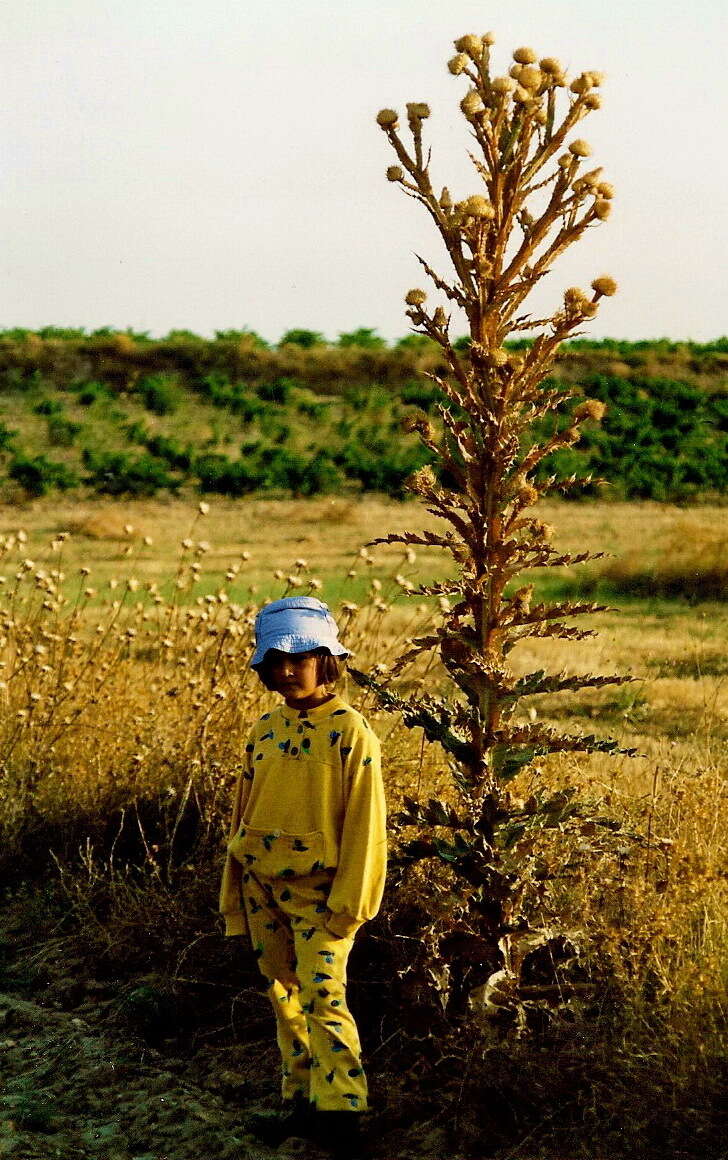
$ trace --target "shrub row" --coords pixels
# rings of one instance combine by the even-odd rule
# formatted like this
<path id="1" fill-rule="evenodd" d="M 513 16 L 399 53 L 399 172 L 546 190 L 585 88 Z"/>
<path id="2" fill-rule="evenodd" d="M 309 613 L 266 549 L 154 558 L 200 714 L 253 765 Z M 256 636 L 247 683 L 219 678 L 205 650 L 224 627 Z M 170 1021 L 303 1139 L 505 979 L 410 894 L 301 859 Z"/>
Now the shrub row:
<path id="1" fill-rule="evenodd" d="M 604 402 L 607 408 L 602 423 L 586 426 L 577 448 L 558 452 L 544 462 L 542 475 L 555 473 L 562 477 L 592 473 L 608 480 L 614 493 L 627 498 L 681 501 L 705 492 L 721 492 L 728 488 L 728 395 L 711 395 L 689 384 L 665 379 L 624 378 L 591 374 L 583 379 L 584 395 Z"/>
<path id="2" fill-rule="evenodd" d="M 430 413 L 437 423 L 437 406 L 445 401 L 433 380 L 411 378 L 396 392 L 379 383 L 348 384 L 338 398 L 319 398 L 294 377 L 283 376 L 253 384 L 217 371 L 201 377 L 190 391 L 171 373 L 140 377 L 131 395 L 119 395 L 111 384 L 95 380 L 75 381 L 72 396 L 35 376 L 15 395 L 19 419 L 26 410 L 45 420 L 47 434 L 34 454 L 10 425 L 0 425 L 0 466 L 31 495 L 84 485 L 104 494 L 143 494 L 186 486 L 233 496 L 258 491 L 283 490 L 304 496 L 350 488 L 402 496 L 406 477 L 430 459 L 414 436 L 402 434 L 401 417 L 411 405 Z M 590 374 L 582 378 L 582 393 L 607 405 L 603 423 L 585 426 L 580 444 L 550 456 L 541 467 L 543 475 L 591 474 L 608 481 L 617 497 L 680 501 L 728 487 L 728 396 L 672 379 Z M 229 412 L 224 438 L 212 422 L 197 440 L 189 417 L 208 405 Z M 70 398 L 90 410 L 84 423 L 74 421 L 65 408 Z M 143 402 L 155 431 L 130 413 L 130 402 Z M 46 446 L 67 449 L 62 463 L 46 456 Z M 239 431 L 239 455 L 225 453 Z M 568 424 L 568 407 L 557 423 Z M 543 424 L 537 435 L 546 436 L 550 429 Z"/>

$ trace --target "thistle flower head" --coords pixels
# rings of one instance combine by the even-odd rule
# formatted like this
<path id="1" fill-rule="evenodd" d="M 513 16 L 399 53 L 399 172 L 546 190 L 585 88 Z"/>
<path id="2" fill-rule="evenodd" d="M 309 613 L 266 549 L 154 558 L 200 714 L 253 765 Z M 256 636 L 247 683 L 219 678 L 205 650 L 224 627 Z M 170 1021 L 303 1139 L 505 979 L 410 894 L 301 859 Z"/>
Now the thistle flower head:
<path id="1" fill-rule="evenodd" d="M 563 72 L 563 68 L 560 62 L 555 58 L 546 57 L 540 60 L 539 65 L 540 69 L 549 76 L 561 75 Z"/>
<path id="2" fill-rule="evenodd" d="M 612 206 L 610 201 L 606 199 L 600 199 L 595 202 L 593 207 L 596 217 L 600 220 L 606 220 L 609 216 L 611 212 Z"/>
<path id="3" fill-rule="evenodd" d="M 582 95 L 588 92 L 593 86 L 591 74 L 584 72 L 574 79 L 570 86 L 570 91 L 578 95 Z"/>
<path id="4" fill-rule="evenodd" d="M 427 295 L 424 290 L 415 288 L 408 291 L 405 300 L 406 304 L 413 306 L 421 306 L 426 300 Z"/>
<path id="5" fill-rule="evenodd" d="M 460 107 L 466 117 L 471 118 L 484 111 L 485 107 L 480 94 L 476 89 L 470 89 L 460 103 Z"/>
<path id="6" fill-rule="evenodd" d="M 513 92 L 516 88 L 517 84 L 515 80 L 509 76 L 501 76 L 494 79 L 491 86 L 493 91 L 500 96 Z"/>
<path id="7" fill-rule="evenodd" d="M 518 503 L 523 507 L 533 506 L 538 500 L 539 494 L 536 488 L 531 484 L 524 481 L 519 488 L 517 494 Z"/>
<path id="8" fill-rule="evenodd" d="M 537 90 L 540 86 L 543 80 L 543 75 L 540 69 L 535 66 L 531 65 L 522 67 L 518 80 L 523 87 L 531 91 Z"/>
<path id="9" fill-rule="evenodd" d="M 424 492 L 428 492 L 438 484 L 433 470 L 431 466 L 427 465 L 417 471 L 408 479 L 407 484 L 408 489 L 418 494 Z"/>
<path id="10" fill-rule="evenodd" d="M 398 166 L 388 166 L 386 173 L 387 179 L 392 182 L 401 181 L 404 176 L 403 170 Z"/>
<path id="11" fill-rule="evenodd" d="M 600 197 L 608 200 L 614 197 L 614 187 L 610 183 L 604 182 L 597 185 L 597 192 L 600 196 Z"/>
<path id="12" fill-rule="evenodd" d="M 494 33 L 491 31 L 487 31 L 489 32 L 484 33 L 481 38 L 484 45 L 489 47 L 493 45 L 496 39 Z"/>
<path id="13" fill-rule="evenodd" d="M 513 58 L 517 63 L 526 65 L 535 63 L 538 60 L 537 55 L 531 47 L 520 47 L 514 51 Z"/>
<path id="14" fill-rule="evenodd" d="M 428 118 L 431 114 L 429 106 L 423 102 L 412 102 L 407 104 L 407 108 L 408 120 L 413 121 L 420 120 Z"/>
<path id="15" fill-rule="evenodd" d="M 589 301 L 584 292 L 579 287 L 570 287 L 564 293 L 564 304 L 568 311 L 583 311 L 584 305 Z"/>
<path id="16" fill-rule="evenodd" d="M 433 317 L 433 321 L 435 325 L 442 328 L 447 324 L 447 317 L 444 310 L 441 306 L 438 306 L 435 311 Z"/>
<path id="17" fill-rule="evenodd" d="M 582 139 L 578 139 L 571 142 L 569 146 L 569 150 L 574 157 L 583 158 L 590 156 L 592 151 L 588 143 Z"/>
<path id="18" fill-rule="evenodd" d="M 602 401 L 594 399 L 586 399 L 575 408 L 573 413 L 574 419 L 580 420 L 588 418 L 598 422 L 602 419 L 606 411 L 606 406 Z"/>
<path id="19" fill-rule="evenodd" d="M 379 111 L 376 119 L 378 124 L 384 129 L 391 128 L 395 128 L 398 122 L 398 113 L 394 110 L 386 108 Z"/>
<path id="20" fill-rule="evenodd" d="M 611 276 L 603 275 L 596 278 L 592 281 L 591 286 L 598 296 L 611 296 L 615 294 L 618 288 L 615 280 Z"/>
<path id="21" fill-rule="evenodd" d="M 466 53 L 473 58 L 478 57 L 482 54 L 483 48 L 483 42 L 480 36 L 468 34 L 461 37 L 454 42 L 454 46 L 459 53 Z"/>
<path id="22" fill-rule="evenodd" d="M 448 61 L 447 67 L 452 75 L 460 75 L 466 67 L 468 63 L 468 58 L 466 54 L 462 53 L 458 53 Z"/>
<path id="23" fill-rule="evenodd" d="M 593 93 L 589 93 L 586 97 L 584 102 L 586 107 L 591 110 L 596 110 L 600 108 L 602 103 L 599 94 Z"/>
<path id="24" fill-rule="evenodd" d="M 491 220 L 495 216 L 495 212 L 490 202 L 483 195 L 472 195 L 466 199 L 462 206 L 464 212 L 469 215 L 478 218 Z"/>

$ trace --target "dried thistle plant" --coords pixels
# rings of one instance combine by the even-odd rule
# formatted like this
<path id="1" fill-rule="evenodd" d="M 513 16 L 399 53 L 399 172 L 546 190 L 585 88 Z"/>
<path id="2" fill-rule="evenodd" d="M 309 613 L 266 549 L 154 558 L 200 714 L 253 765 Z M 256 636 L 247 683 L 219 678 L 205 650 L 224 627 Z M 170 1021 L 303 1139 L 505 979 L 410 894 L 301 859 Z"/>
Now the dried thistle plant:
<path id="1" fill-rule="evenodd" d="M 538 319 L 522 312 L 525 299 L 566 249 L 610 214 L 613 192 L 598 168 L 584 169 L 591 147 L 573 133 L 584 117 L 599 107 L 601 75 L 587 70 L 570 81 L 558 60 L 538 57 L 531 48 L 516 49 L 508 75 L 491 75 L 492 37 L 461 36 L 447 68 L 472 82 L 460 105 L 476 147 L 469 155 L 477 172 L 477 191 L 456 201 L 447 188 L 435 194 L 421 134 L 430 108 L 421 102 L 406 105 L 411 148 L 401 138 L 397 111 L 383 108 L 376 117 L 399 161 L 387 169 L 387 178 L 426 208 L 442 238 L 454 271 L 447 279 L 417 257 L 444 300 L 466 314 L 471 332 L 468 350 L 456 349 L 450 335 L 451 315 L 441 304 L 428 311 L 424 289 L 410 289 L 405 298 L 414 330 L 439 344 L 450 370 L 447 377 L 432 376 L 448 402 L 439 407 L 440 431 L 422 414 L 408 421 L 436 460 L 409 480 L 409 489 L 449 527 L 440 533 L 395 533 L 372 542 L 438 546 L 453 557 L 456 572 L 450 583 L 415 589 L 413 594 L 445 597 L 442 622 L 431 634 L 415 639 L 394 674 L 423 652 L 436 649 L 459 693 L 453 699 L 422 695 L 405 700 L 362 672 L 356 678 L 448 753 L 464 810 L 438 801 L 408 803 L 402 822 L 419 828 L 421 836 L 404 847 L 409 858 L 439 857 L 466 888 L 465 911 L 483 950 L 480 995 L 488 1009 L 512 1008 L 518 997 L 520 963 L 535 943 L 521 906 L 533 875 L 533 835 L 583 812 L 573 798 L 539 796 L 524 808 L 512 806 L 506 787 L 512 778 L 540 756 L 567 751 L 630 753 L 612 740 L 564 733 L 513 715 L 523 697 L 623 683 L 631 677 L 535 672 L 516 678 L 508 658 L 517 643 L 532 637 L 581 640 L 594 634 L 569 623 L 574 616 L 604 611 L 604 606 L 586 602 L 534 603 L 532 584 L 516 584 L 518 576 L 535 568 L 553 568 L 594 559 L 603 553 L 561 553 L 550 543 L 554 531 L 532 512 L 544 495 L 569 492 L 595 480 L 541 478 L 541 466 L 554 451 L 576 444 L 583 422 L 602 418 L 603 403 L 585 398 L 564 417 L 578 392 L 561 390 L 545 382 L 561 342 L 596 315 L 600 299 L 617 291 L 610 276 L 595 277 L 590 292 L 570 287 L 552 316 Z M 505 347 L 507 339 L 527 331 L 538 335 L 519 353 Z M 550 415 L 553 433 L 540 439 L 535 426 Z M 494 946 L 500 970 L 492 972 Z"/>

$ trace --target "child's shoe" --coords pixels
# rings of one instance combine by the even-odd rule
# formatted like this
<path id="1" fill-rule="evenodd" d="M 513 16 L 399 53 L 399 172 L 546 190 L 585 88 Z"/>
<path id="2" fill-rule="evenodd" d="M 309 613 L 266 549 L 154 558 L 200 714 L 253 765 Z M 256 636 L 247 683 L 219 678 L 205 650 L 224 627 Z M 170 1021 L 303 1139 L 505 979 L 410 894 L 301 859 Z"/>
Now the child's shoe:
<path id="1" fill-rule="evenodd" d="M 248 1117 L 245 1128 L 262 1143 L 274 1148 L 292 1137 L 310 1137 L 312 1133 L 312 1109 L 310 1104 L 304 1097 L 300 1097 L 284 1100 L 281 1112 L 277 1114 L 273 1113 L 259 1113 Z"/>
<path id="2" fill-rule="evenodd" d="M 362 1126 L 361 1114 L 356 1111 L 316 1111 L 313 1117 L 313 1138 L 318 1145 L 329 1152 L 334 1160 L 367 1160 L 369 1152 Z"/>

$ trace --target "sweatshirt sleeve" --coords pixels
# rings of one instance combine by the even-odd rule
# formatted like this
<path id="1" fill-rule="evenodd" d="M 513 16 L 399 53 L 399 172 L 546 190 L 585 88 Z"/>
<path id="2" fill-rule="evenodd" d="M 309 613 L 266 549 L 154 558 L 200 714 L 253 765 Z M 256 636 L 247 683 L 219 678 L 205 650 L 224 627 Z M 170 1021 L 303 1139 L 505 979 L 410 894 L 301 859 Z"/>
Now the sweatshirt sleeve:
<path id="1" fill-rule="evenodd" d="M 220 891 L 219 908 L 225 922 L 225 935 L 232 936 L 249 933 L 242 898 L 242 877 L 243 867 L 227 850 Z M 250 790 L 252 775 L 250 760 L 251 745 L 250 740 L 246 749 L 244 765 L 236 784 L 233 796 L 231 823 L 228 842 L 237 834 Z"/>
<path id="2" fill-rule="evenodd" d="M 352 739 L 351 750 L 345 759 L 344 771 L 347 778 L 348 788 L 338 864 L 328 901 L 329 915 L 326 927 L 338 937 L 351 937 L 363 922 L 373 917 L 379 909 L 383 895 L 386 871 L 386 809 L 381 767 L 380 747 L 378 738 L 363 720 Z"/>

